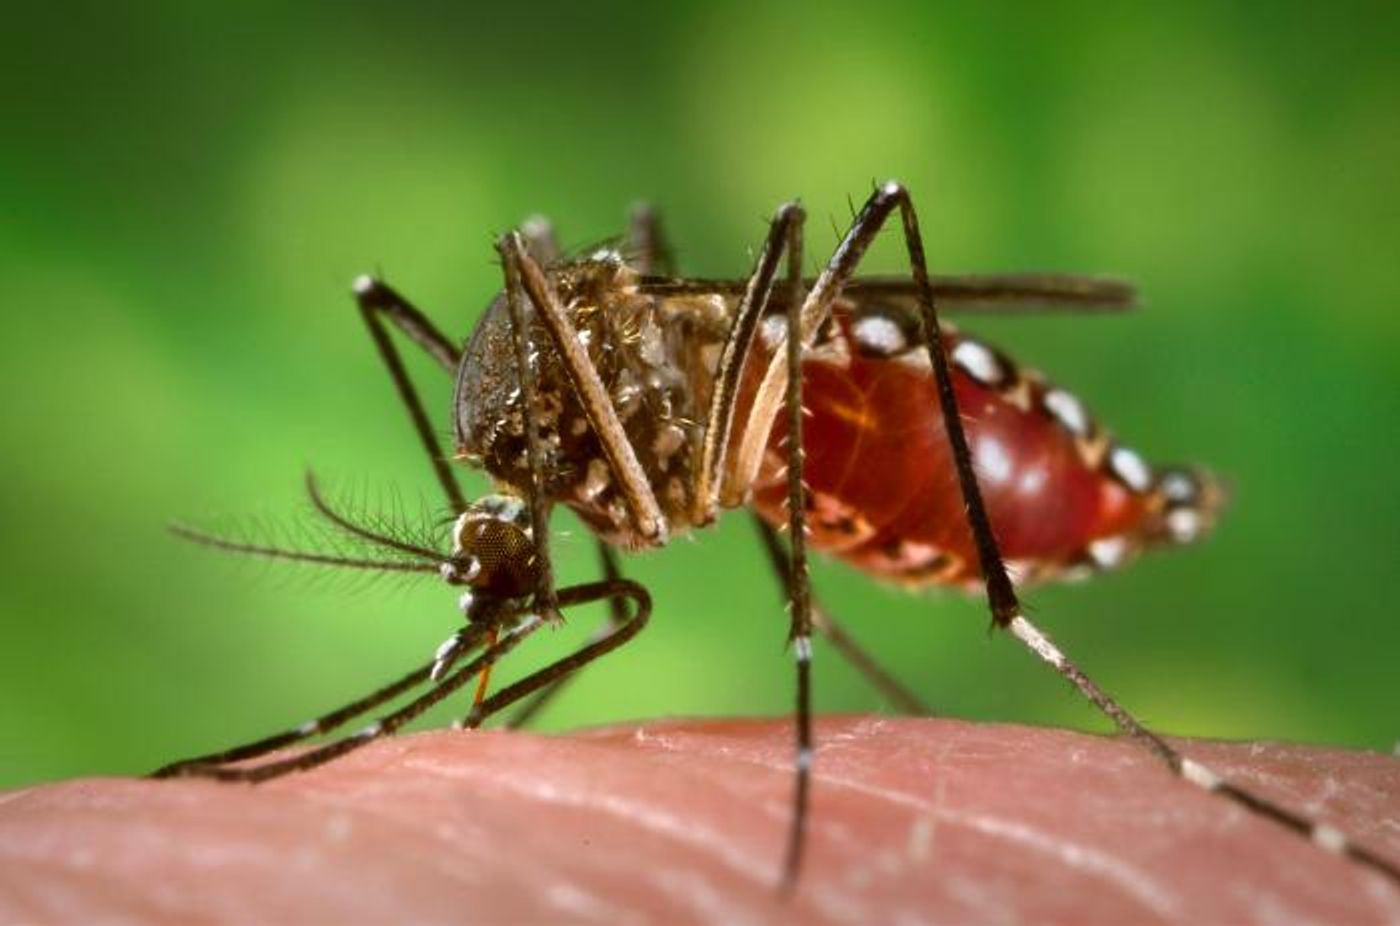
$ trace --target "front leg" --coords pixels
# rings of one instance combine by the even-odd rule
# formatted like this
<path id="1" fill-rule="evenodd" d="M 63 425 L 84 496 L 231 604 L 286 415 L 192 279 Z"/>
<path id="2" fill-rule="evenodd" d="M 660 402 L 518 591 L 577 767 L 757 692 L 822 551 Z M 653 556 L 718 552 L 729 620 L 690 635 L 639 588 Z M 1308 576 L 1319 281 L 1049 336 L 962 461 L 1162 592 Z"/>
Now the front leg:
<path id="1" fill-rule="evenodd" d="M 454 514 L 459 514 L 467 508 L 467 503 L 438 441 L 422 400 L 383 322 L 386 317 L 451 374 L 455 373 L 460 360 L 460 351 L 418 310 L 387 284 L 368 276 L 362 276 L 354 282 L 353 290 L 363 318 L 379 353 L 388 370 Z"/>

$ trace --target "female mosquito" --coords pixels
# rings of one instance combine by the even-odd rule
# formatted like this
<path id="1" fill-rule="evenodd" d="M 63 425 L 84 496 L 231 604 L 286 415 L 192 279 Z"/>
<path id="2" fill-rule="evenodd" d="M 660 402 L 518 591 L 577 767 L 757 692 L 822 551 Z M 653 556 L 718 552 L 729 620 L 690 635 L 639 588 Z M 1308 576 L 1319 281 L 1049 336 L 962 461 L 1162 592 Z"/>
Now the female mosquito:
<path id="1" fill-rule="evenodd" d="M 782 878 L 791 888 L 801 868 L 813 756 L 810 673 L 812 632 L 821 632 L 902 707 L 918 708 L 917 700 L 880 670 L 811 598 L 806 550 L 821 550 L 879 578 L 909 585 L 953 585 L 983 589 L 993 620 L 1073 685 L 1120 729 L 1188 783 L 1213 791 L 1399 883 L 1400 867 L 1321 824 L 1231 783 L 1152 733 L 1093 682 L 1023 614 L 1016 585 L 1116 568 L 1144 549 L 1193 542 L 1211 528 L 1222 496 L 1209 474 L 1187 467 L 1153 467 L 1098 424 L 1077 397 L 941 321 L 937 308 L 1006 310 L 1046 306 L 1112 311 L 1131 305 L 1133 289 L 1113 280 L 1057 275 L 930 277 L 912 199 L 892 181 L 874 190 L 816 280 L 801 277 L 804 211 L 794 203 L 777 210 L 753 272 L 745 281 L 676 279 L 658 222 L 644 209 L 635 216 L 627 247 L 564 261 L 542 222 L 508 233 L 498 243 L 505 283 L 462 350 L 387 284 L 364 276 L 354 286 L 360 312 L 403 400 L 455 518 L 449 552 L 386 535 L 341 514 L 308 482 L 312 503 L 334 526 L 386 552 L 383 558 L 355 558 L 243 543 L 177 527 L 195 541 L 242 552 L 356 568 L 427 572 L 463 589 L 459 605 L 467 622 L 421 667 L 345 707 L 259 742 L 170 764 L 155 774 L 255 782 L 319 765 L 397 729 L 475 678 L 477 695 L 462 724 L 468 728 L 529 697 L 512 722 L 521 723 L 577 669 L 632 639 L 650 619 L 647 589 L 620 575 L 612 549 L 651 548 L 715 520 L 721 510 L 751 504 L 789 599 L 797 694 L 794 796 Z M 578 651 L 488 696 L 491 666 L 563 609 L 605 599 L 611 607 L 609 626 Z M 601 540 L 603 580 L 556 589 L 549 551 L 548 516 L 555 503 L 573 509 Z M 453 455 L 444 454 L 385 321 L 397 327 L 455 377 Z M 862 256 L 886 221 L 898 212 L 912 275 L 907 279 L 854 277 Z M 426 682 L 427 691 L 350 736 L 287 757 L 245 762 L 333 729 Z M 497 483 L 497 493 L 468 504 L 448 462 L 453 458 L 483 467 Z"/>

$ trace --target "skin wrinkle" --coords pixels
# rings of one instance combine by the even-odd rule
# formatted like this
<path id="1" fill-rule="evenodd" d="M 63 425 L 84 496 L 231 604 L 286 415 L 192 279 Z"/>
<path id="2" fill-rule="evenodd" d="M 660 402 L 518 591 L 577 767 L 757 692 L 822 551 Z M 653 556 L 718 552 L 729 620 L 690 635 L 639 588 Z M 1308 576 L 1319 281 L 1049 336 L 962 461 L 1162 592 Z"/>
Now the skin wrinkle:
<path id="1" fill-rule="evenodd" d="M 469 889 L 480 888 L 483 882 L 477 872 L 472 858 L 464 858 L 463 853 L 474 851 L 475 855 L 484 858 L 496 851 L 488 840 L 480 838 L 458 838 L 459 834 L 438 832 L 435 828 L 433 835 L 444 844 L 441 849 L 427 853 L 433 869 Z M 399 820 L 390 812 L 396 805 L 386 808 L 376 804 L 358 808 L 361 813 L 368 812 L 378 820 L 395 828 L 410 831 L 415 841 L 421 841 L 422 830 L 412 823 Z M 606 916 L 599 916 L 597 921 L 609 923 L 621 921 L 623 910 L 613 910 L 603 901 L 576 884 L 566 882 L 564 886 L 572 886 L 574 899 L 588 897 L 595 907 L 609 911 Z M 312 793 L 301 795 L 315 803 L 330 803 L 320 795 Z M 415 767 L 430 771 L 438 771 L 430 764 L 411 762 Z M 576 908 L 562 908 L 577 913 Z M 387 890 L 386 894 L 391 895 L 393 890 Z M 636 921 L 634 917 L 625 921 Z"/>
<path id="2" fill-rule="evenodd" d="M 586 916 L 599 922 L 610 923 L 638 923 L 643 921 L 639 914 L 608 903 L 582 886 L 572 881 L 563 881 L 548 885 L 543 894 L 558 911 L 576 916 Z"/>
<path id="3" fill-rule="evenodd" d="M 818 773 L 814 865 L 788 914 L 776 904 L 771 880 L 790 764 L 788 729 L 781 721 L 677 721 L 562 736 L 426 734 L 388 740 L 324 769 L 256 787 L 112 780 L 43 786 L 0 822 L 0 856 L 35 855 L 65 862 L 63 871 L 0 863 L 0 920 L 53 921 L 200 919 L 247 921 L 345 915 L 359 921 L 444 921 L 450 918 L 549 919 L 602 922 L 606 912 L 588 913 L 588 899 L 642 912 L 642 921 L 890 923 L 1074 918 L 1101 923 L 1164 918 L 1074 851 L 1086 846 L 1157 878 L 1178 904 L 1177 921 L 1395 922 L 1400 893 L 1285 833 L 1196 789 L 1176 783 L 1121 741 L 1032 728 L 893 719 L 824 718 L 819 735 Z M 1329 817 L 1384 852 L 1382 825 L 1400 766 L 1383 756 L 1278 746 L 1263 750 L 1192 741 L 1193 756 L 1244 781 L 1257 754 L 1259 773 L 1292 775 L 1290 793 L 1317 797 L 1356 777 L 1370 786 L 1339 792 Z M 712 831 L 683 834 L 736 851 L 740 869 L 713 859 L 714 845 L 692 845 L 635 817 L 638 802 L 689 828 L 698 823 Z M 186 862 L 188 849 L 227 838 L 232 824 L 239 862 L 219 877 Z M 247 869 L 245 852 L 259 835 L 283 851 L 255 871 Z M 912 846 L 918 821 L 931 818 L 936 838 L 921 865 Z M 443 877 L 442 863 L 489 879 L 490 889 Z M 593 803 L 611 793 L 624 799 L 598 811 Z M 328 804 L 337 804 L 347 818 L 335 826 Z M 316 852 L 298 864 L 297 845 Z M 564 885 L 561 896 L 545 897 L 550 885 Z M 81 867 L 85 845 L 96 868 Z M 163 848 L 150 842 L 167 825 Z M 543 799 L 528 788 L 552 787 Z"/>
<path id="4" fill-rule="evenodd" d="M 434 850 L 423 845 L 421 829 L 390 817 L 376 814 L 376 821 L 409 833 L 411 838 L 395 841 L 397 855 L 412 854 L 412 865 L 421 870 L 430 870 L 435 877 L 460 884 L 464 891 L 479 889 L 482 884 L 474 866 L 461 856 L 464 851 L 473 848 L 474 844 L 452 845 L 449 851 Z M 201 844 L 183 850 L 183 858 L 197 867 L 221 876 L 220 880 L 236 880 L 236 876 L 227 869 L 231 864 L 256 872 L 272 866 L 287 867 L 288 856 L 269 857 L 261 841 L 262 829 L 257 830 L 214 846 Z M 169 840 L 156 822 L 129 822 L 129 830 L 137 844 L 132 855 L 159 855 Z M 200 782 L 189 794 L 181 794 L 179 804 L 196 804 L 205 797 L 225 790 L 228 786 Z M 153 904 L 168 916 L 185 919 L 192 913 L 182 901 L 188 898 L 178 896 Z M 360 891 L 360 904 L 374 897 L 393 905 L 394 886 L 384 881 L 375 891 Z M 271 787 L 299 800 L 320 803 L 319 795 L 309 794 L 299 783 Z M 292 856 L 313 870 L 307 863 L 317 859 L 313 851 Z M 361 871 L 357 876 L 362 888 L 366 879 L 375 877 L 372 871 Z M 279 808 L 269 807 L 270 821 L 275 827 Z M 383 920 L 392 920 L 392 906 L 383 909 Z M 95 876 L 86 866 L 81 866 L 84 880 Z M 257 814 L 257 802 L 243 812 Z M 67 859 L 57 857 L 49 860 L 54 864 L 63 864 Z M 154 888 L 159 896 L 162 883 L 155 881 Z M 147 895 L 147 899 L 161 901 L 160 897 Z M 357 812 L 365 813 L 366 805 L 357 808 Z M 119 885 L 122 875 L 118 875 L 114 881 Z"/>
<path id="5" fill-rule="evenodd" d="M 1179 914 L 1179 907 L 1168 891 L 1145 873 L 1092 848 L 1063 840 L 1030 827 L 997 818 L 957 813 L 900 792 L 822 773 L 820 760 L 814 767 L 814 785 L 834 785 L 926 813 L 944 822 L 960 825 L 986 835 L 1003 839 L 1061 861 L 1071 868 L 1106 879 L 1125 893 L 1137 899 L 1160 917 L 1171 918 Z M 748 763 L 780 772 L 788 771 L 788 765 L 759 758 L 747 758 Z M 861 731 L 857 728 L 844 737 L 839 733 L 828 736 L 825 742 L 835 745 L 856 739 Z"/>
<path id="6" fill-rule="evenodd" d="M 568 793 L 548 782 L 540 782 L 502 774 L 482 774 L 479 770 L 458 768 L 419 758 L 412 761 L 413 766 L 451 780 L 486 780 L 507 791 L 543 802 L 587 810 L 598 810 L 624 821 L 636 823 L 653 832 L 692 848 L 697 848 L 748 880 L 766 886 L 776 881 L 775 859 L 734 851 L 732 842 L 725 833 L 669 813 L 661 812 L 615 795 L 600 798 L 587 792 Z"/>
<path id="7" fill-rule="evenodd" d="M 668 868 L 658 872 L 657 881 L 668 894 L 672 893 L 688 897 L 704 915 L 700 919 L 705 922 L 733 924 L 759 923 L 763 921 L 753 916 L 749 909 L 726 902 L 722 890 L 717 890 L 703 876 L 691 871 Z"/>
<path id="8" fill-rule="evenodd" d="M 734 852 L 732 834 L 706 826 L 701 827 L 669 814 L 658 813 L 640 804 L 611 795 L 601 799 L 586 792 L 570 795 L 548 783 L 529 784 L 509 775 L 463 774 L 455 768 L 420 759 L 413 762 L 415 767 L 455 780 L 484 778 L 521 796 L 553 804 L 606 812 L 627 823 L 635 824 L 700 852 L 751 880 L 764 891 L 769 891 L 776 880 L 775 859 Z M 846 895 L 832 891 L 827 884 L 812 885 L 811 899 L 824 913 L 849 922 L 865 922 L 876 913 Z M 790 770 L 789 766 L 756 762 L 740 757 L 738 748 L 722 751 L 750 766 L 772 769 L 786 775 Z M 664 752 L 685 752 L 684 746 L 671 745 L 666 736 L 648 735 L 645 740 L 648 745 L 661 747 Z M 773 806 L 769 815 L 777 821 L 787 810 L 786 801 Z M 664 887 L 660 873 L 643 869 L 647 876 Z M 824 835 L 830 835 L 830 828 L 822 827 Z"/>
<path id="9" fill-rule="evenodd" d="M 951 811 L 901 792 L 830 775 L 818 775 L 816 780 L 824 785 L 834 785 L 933 815 L 943 822 L 961 826 L 1020 846 L 1061 861 L 1069 867 L 1091 875 L 1100 876 L 1135 898 L 1165 919 L 1179 915 L 1179 908 L 1168 891 L 1145 873 L 1090 847 L 1057 838 L 1033 827 L 994 817 Z"/>

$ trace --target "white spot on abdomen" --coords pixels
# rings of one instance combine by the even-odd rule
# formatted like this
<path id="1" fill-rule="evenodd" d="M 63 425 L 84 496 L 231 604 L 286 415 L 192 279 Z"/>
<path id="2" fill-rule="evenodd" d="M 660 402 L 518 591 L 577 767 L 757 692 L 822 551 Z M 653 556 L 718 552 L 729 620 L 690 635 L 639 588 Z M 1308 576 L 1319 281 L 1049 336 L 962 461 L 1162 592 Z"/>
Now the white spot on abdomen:
<path id="1" fill-rule="evenodd" d="M 1087 436 L 1089 431 L 1089 417 L 1082 403 L 1073 394 L 1058 388 L 1046 392 L 1042 399 L 1042 404 L 1060 424 L 1073 434 L 1080 437 Z"/>
<path id="2" fill-rule="evenodd" d="M 1151 468 L 1137 452 L 1125 447 L 1118 446 L 1113 448 L 1108 459 L 1110 470 L 1122 483 L 1135 492 L 1145 492 L 1150 488 L 1152 480 Z"/>
<path id="3" fill-rule="evenodd" d="M 857 320 L 851 328 L 859 349 L 884 356 L 891 356 L 907 349 L 908 343 L 899 325 L 891 319 L 880 315 L 867 315 Z"/>
<path id="4" fill-rule="evenodd" d="M 1106 569 L 1113 568 L 1123 563 L 1127 557 L 1128 549 L 1128 543 L 1124 537 L 1108 537 L 1093 541 L 1088 546 L 1088 554 L 1097 566 Z"/>
<path id="5" fill-rule="evenodd" d="M 985 436 L 977 441 L 975 452 L 975 461 L 979 476 L 987 481 L 999 483 L 1005 482 L 1011 477 L 1013 466 L 1012 460 L 1002 442 L 995 437 Z"/>
<path id="6" fill-rule="evenodd" d="M 1004 379 L 1004 373 L 1001 363 L 991 349 L 980 343 L 969 339 L 964 339 L 957 344 L 952 353 L 952 358 L 955 364 L 979 383 L 989 386 L 996 386 Z"/>

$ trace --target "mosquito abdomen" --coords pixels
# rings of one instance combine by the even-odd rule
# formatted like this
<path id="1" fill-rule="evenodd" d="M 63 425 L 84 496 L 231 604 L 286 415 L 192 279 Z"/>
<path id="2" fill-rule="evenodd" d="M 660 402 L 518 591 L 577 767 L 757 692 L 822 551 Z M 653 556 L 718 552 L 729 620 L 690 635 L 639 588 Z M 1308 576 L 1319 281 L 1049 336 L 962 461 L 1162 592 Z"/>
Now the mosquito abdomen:
<path id="1" fill-rule="evenodd" d="M 908 316 L 875 308 L 837 314 L 833 331 L 803 361 L 810 544 L 875 576 L 910 585 L 978 583 L 981 572 L 946 438 L 929 359 Z M 1120 565 L 1141 550 L 1164 543 L 1193 541 L 1210 528 L 1220 496 L 1209 476 L 1180 468 L 1156 470 L 1103 429 L 1076 396 L 1019 367 L 1002 352 L 944 325 L 945 342 L 979 482 L 1003 556 L 1019 582 L 1064 578 Z M 779 419 L 752 494 L 755 509 L 774 526 L 786 524 L 785 428 Z"/>

